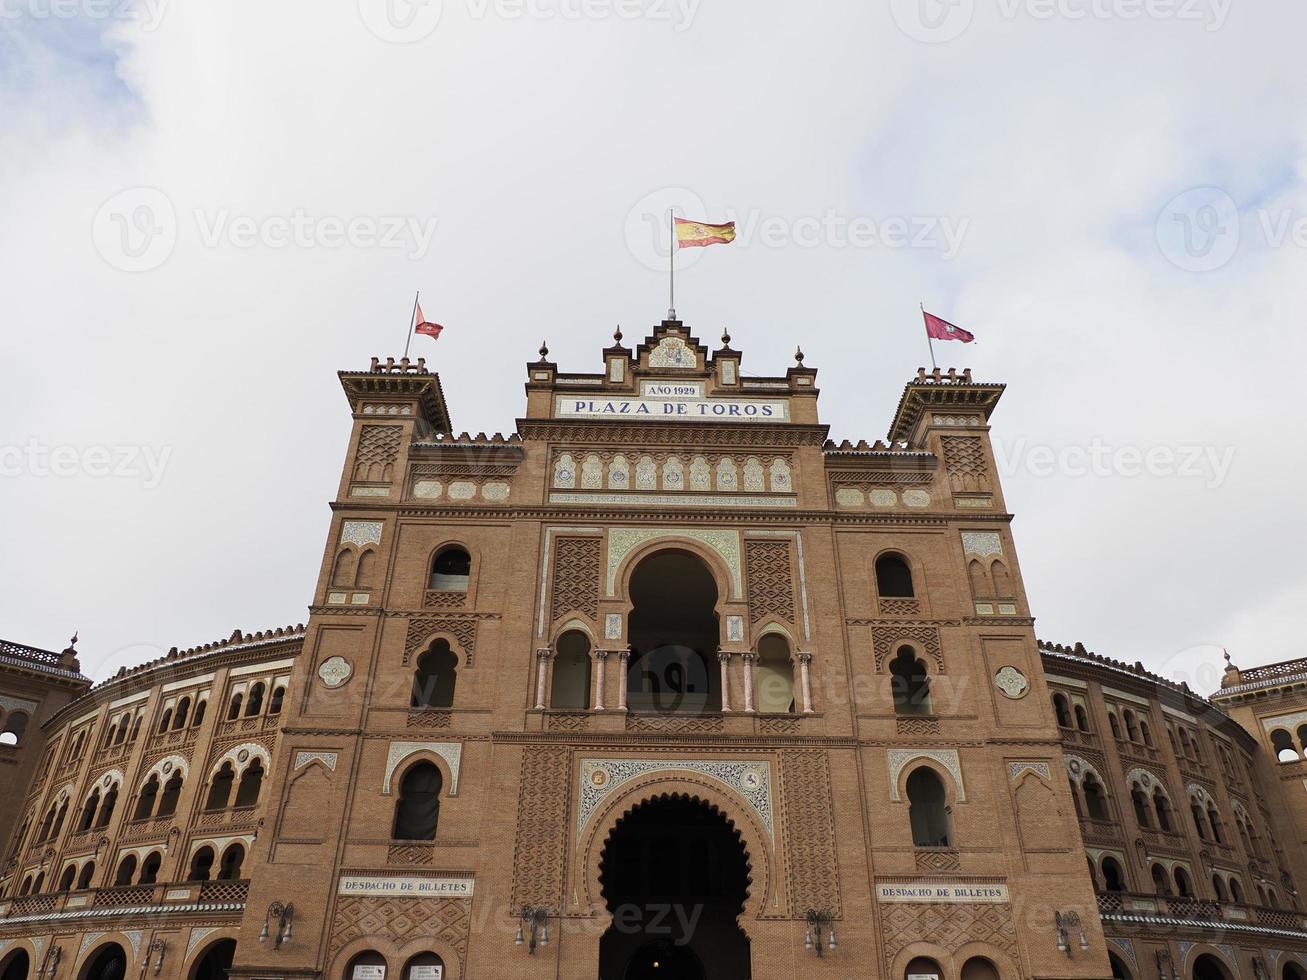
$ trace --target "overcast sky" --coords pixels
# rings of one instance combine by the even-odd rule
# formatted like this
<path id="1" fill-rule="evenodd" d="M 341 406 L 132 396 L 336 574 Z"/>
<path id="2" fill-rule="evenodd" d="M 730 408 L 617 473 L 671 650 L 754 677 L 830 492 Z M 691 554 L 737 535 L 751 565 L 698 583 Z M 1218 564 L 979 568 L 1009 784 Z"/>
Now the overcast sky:
<path id="1" fill-rule="evenodd" d="M 401 352 L 414 289 L 445 336 L 413 344 L 440 371 L 456 429 L 509 432 L 523 408 L 524 365 L 545 338 L 562 369 L 595 371 L 616 322 L 636 341 L 666 312 L 666 280 L 651 219 L 673 203 L 692 217 L 739 222 L 736 244 L 688 253 L 676 300 L 681 317 L 707 341 L 727 326 L 750 374 L 782 373 L 800 342 L 822 388 L 821 411 L 835 438 L 883 438 L 901 389 L 927 355 L 917 303 L 977 333 L 978 345 L 937 344 L 940 362 L 1010 386 L 993 420 L 1022 567 L 1041 638 L 1074 643 L 1213 688 L 1221 646 L 1244 665 L 1307 655 L 1298 618 L 1307 603 L 1302 547 L 1304 296 L 1307 292 L 1307 74 L 1301 55 L 1307 12 L 1299 0 L 821 0 L 341 0 L 199 3 L 114 0 L 5 0 L 0 17 L 0 349 L 3 355 L 0 637 L 59 650 L 78 628 L 83 665 L 98 678 L 168 649 L 305 619 L 351 421 L 334 372 Z"/>

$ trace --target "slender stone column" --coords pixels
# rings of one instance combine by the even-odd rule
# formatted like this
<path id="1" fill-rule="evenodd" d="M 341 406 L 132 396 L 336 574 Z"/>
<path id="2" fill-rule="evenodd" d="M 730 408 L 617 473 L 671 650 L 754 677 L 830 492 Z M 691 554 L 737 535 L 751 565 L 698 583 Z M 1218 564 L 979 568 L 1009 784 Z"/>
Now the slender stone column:
<path id="1" fill-rule="evenodd" d="M 814 709 L 812 701 L 810 670 L 810 665 L 812 658 L 812 653 L 799 653 L 801 684 L 801 689 L 803 704 L 802 710 L 804 714 L 814 713 Z"/>
<path id="2" fill-rule="evenodd" d="M 537 671 L 537 688 L 535 709 L 545 710 L 548 687 L 549 663 L 551 658 L 551 650 L 547 647 L 537 649 L 538 666 Z"/>
<path id="3" fill-rule="evenodd" d="M 730 654 L 722 650 L 718 655 L 720 665 L 721 687 L 721 711 L 728 714 L 731 710 L 730 703 L 729 670 Z"/>
<path id="4" fill-rule="evenodd" d="M 595 668 L 595 682 L 594 711 L 604 711 L 605 672 L 606 662 L 609 651 L 603 650 L 597 650 L 595 654 L 596 661 Z"/>
<path id="5" fill-rule="evenodd" d="M 742 655 L 743 663 L 744 691 L 744 711 L 751 713 L 755 711 L 754 698 L 754 690 L 753 667 L 755 656 L 752 652 L 747 652 Z"/>
<path id="6" fill-rule="evenodd" d="M 622 650 L 619 654 L 619 677 L 618 710 L 624 712 L 628 711 L 627 700 L 628 678 L 630 650 Z"/>

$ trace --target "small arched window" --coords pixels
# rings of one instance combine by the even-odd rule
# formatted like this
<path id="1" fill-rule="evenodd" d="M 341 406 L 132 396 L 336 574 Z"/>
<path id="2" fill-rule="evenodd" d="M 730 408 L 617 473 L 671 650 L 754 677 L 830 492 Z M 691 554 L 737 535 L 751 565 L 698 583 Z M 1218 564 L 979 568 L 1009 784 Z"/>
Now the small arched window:
<path id="1" fill-rule="evenodd" d="M 1135 742 L 1139 741 L 1138 730 L 1134 713 L 1130 710 L 1126 709 L 1123 714 L 1127 737 L 1131 742 Z"/>
<path id="2" fill-rule="evenodd" d="M 394 840 L 435 840 L 440 806 L 439 795 L 443 782 L 440 770 L 431 762 L 419 762 L 406 772 L 400 784 L 399 797 L 396 803 L 392 834 Z"/>
<path id="3" fill-rule="evenodd" d="M 876 559 L 875 570 L 878 596 L 885 598 L 912 598 L 915 594 L 911 571 L 904 556 L 896 553 L 886 553 Z"/>
<path id="4" fill-rule="evenodd" d="M 142 863 L 140 876 L 138 880 L 138 884 L 152 884 L 156 883 L 162 860 L 162 856 L 160 852 L 155 851 L 150 853 Z"/>
<path id="5" fill-rule="evenodd" d="M 1210 840 L 1209 835 L 1204 814 L 1204 810 L 1200 801 L 1193 798 L 1190 802 L 1191 815 L 1197 832 L 1200 839 L 1205 840 Z"/>
<path id="6" fill-rule="evenodd" d="M 77 887 L 80 891 L 91 887 L 95 870 L 95 865 L 94 861 L 88 861 L 82 868 L 78 876 Z"/>
<path id="7" fill-rule="evenodd" d="M 1219 844 L 1224 844 L 1224 825 L 1219 813 L 1214 804 L 1209 802 L 1207 806 L 1207 817 L 1214 841 Z"/>
<path id="8" fill-rule="evenodd" d="M 900 647 L 890 667 L 891 689 L 895 713 L 899 715 L 930 715 L 932 711 L 929 673 L 924 660 L 918 658 L 913 648 L 907 645 Z"/>
<path id="9" fill-rule="evenodd" d="M 28 874 L 24 879 L 21 887 L 19 891 L 19 896 L 22 897 L 27 896 L 31 891 L 33 883 L 32 875 Z"/>
<path id="10" fill-rule="evenodd" d="M 207 707 L 207 700 L 201 700 L 197 703 L 194 716 L 191 723 L 193 727 L 199 727 L 202 723 L 204 719 Z"/>
<path id="11" fill-rule="evenodd" d="M 1237 878 L 1232 877 L 1229 881 L 1229 889 L 1232 902 L 1239 904 L 1244 904 L 1244 898 L 1242 886 Z"/>
<path id="12" fill-rule="evenodd" d="M 208 846 L 204 846 L 195 853 L 192 859 L 187 880 L 203 882 L 210 880 L 212 868 L 215 859 L 213 849 Z"/>
<path id="13" fill-rule="evenodd" d="M 1071 716 L 1069 710 L 1067 697 L 1059 692 L 1053 695 L 1053 703 L 1057 725 L 1063 728 L 1071 728 Z"/>
<path id="14" fill-rule="evenodd" d="M 1150 748 L 1154 747 L 1153 739 L 1150 727 L 1146 721 L 1141 719 L 1139 723 L 1140 731 L 1140 735 L 1144 745 Z"/>
<path id="15" fill-rule="evenodd" d="M 255 757 L 242 774 L 237 791 L 235 802 L 235 807 L 251 807 L 256 805 L 259 798 L 264 770 L 260 760 Z"/>
<path id="16" fill-rule="evenodd" d="M 114 885 L 119 887 L 131 885 L 137 868 L 137 859 L 135 855 L 128 854 L 120 863 L 117 870 L 114 881 Z"/>
<path id="17" fill-rule="evenodd" d="M 433 560 L 428 589 L 435 590 L 467 592 L 470 580 L 471 560 L 469 553 L 461 547 L 454 546 L 440 551 Z"/>
<path id="18" fill-rule="evenodd" d="M 906 788 L 909 804 L 909 814 L 914 846 L 922 848 L 951 846 L 950 820 L 945 789 L 940 777 L 930 768 L 923 766 L 913 771 L 908 777 Z"/>
<path id="19" fill-rule="evenodd" d="M 1120 865 L 1113 857 L 1108 856 L 1103 859 L 1102 865 L 1105 890 L 1109 892 L 1121 892 L 1125 891 L 1124 875 Z"/>
<path id="20" fill-rule="evenodd" d="M 775 632 L 765 634 L 758 642 L 756 689 L 756 705 L 759 713 L 791 713 L 795 711 L 794 667 L 789 644 L 785 636 Z"/>
<path id="21" fill-rule="evenodd" d="M 44 885 L 44 872 L 38 872 L 32 887 L 32 894 L 39 894 L 42 892 Z"/>
<path id="22" fill-rule="evenodd" d="M 1141 828 L 1151 828 L 1152 824 L 1147 795 L 1137 782 L 1131 785 L 1131 797 L 1136 821 Z"/>
<path id="23" fill-rule="evenodd" d="M 73 864 L 69 864 L 65 869 L 59 881 L 58 888 L 59 892 L 71 891 L 76 880 L 77 867 Z"/>
<path id="24" fill-rule="evenodd" d="M 100 795 L 99 788 L 95 787 L 85 802 L 83 809 L 82 814 L 77 827 L 78 831 L 84 831 L 92 828 L 94 819 L 100 800 Z"/>
<path id="25" fill-rule="evenodd" d="M 171 725 L 172 714 L 173 712 L 171 707 L 165 709 L 161 717 L 157 732 L 160 734 L 167 732 Z"/>
<path id="26" fill-rule="evenodd" d="M 1212 882 L 1213 892 L 1218 902 L 1224 902 L 1228 901 L 1228 893 L 1223 880 L 1220 875 L 1214 873 L 1212 876 Z"/>
<path id="27" fill-rule="evenodd" d="M 1284 763 L 1298 761 L 1299 753 L 1288 731 L 1281 729 L 1276 729 L 1271 734 L 1272 745 L 1278 762 Z"/>
<path id="28" fill-rule="evenodd" d="M 240 717 L 243 700 L 243 695 L 240 691 L 232 695 L 227 716 L 227 721 L 235 720 Z"/>
<path id="29" fill-rule="evenodd" d="M 1174 825 L 1172 817 L 1172 811 L 1170 803 L 1160 787 L 1155 787 L 1153 794 L 1153 802 L 1159 829 L 1165 832 L 1174 832 Z"/>
<path id="30" fill-rule="evenodd" d="M 1178 735 L 1181 749 L 1181 754 L 1185 757 L 1190 759 L 1193 755 L 1193 751 L 1188 733 L 1186 729 L 1180 727 Z"/>
<path id="31" fill-rule="evenodd" d="M 1194 892 L 1191 880 L 1188 873 L 1184 868 L 1177 866 L 1174 871 L 1174 876 L 1177 896 L 1185 898 L 1190 898 L 1194 897 Z"/>
<path id="32" fill-rule="evenodd" d="M 588 637 L 580 631 L 572 630 L 559 637 L 555 646 L 555 657 L 552 671 L 551 706 L 560 709 L 587 709 L 591 683 L 590 643 Z"/>
<path id="33" fill-rule="evenodd" d="M 133 723 L 130 737 L 133 742 L 137 740 L 139 736 L 141 727 L 144 719 L 144 713 L 137 715 Z"/>
<path id="34" fill-rule="evenodd" d="M 58 837 L 63 827 L 69 806 L 69 802 L 66 798 L 58 809 L 51 833 L 52 838 Z"/>
<path id="35" fill-rule="evenodd" d="M 1108 715 L 1110 728 L 1113 736 L 1116 740 L 1121 740 L 1121 731 L 1118 719 L 1116 713 L 1109 711 Z"/>
<path id="36" fill-rule="evenodd" d="M 1088 720 L 1087 713 L 1083 705 L 1077 704 L 1073 707 L 1076 721 L 1076 726 L 1079 731 L 1088 733 L 1090 730 Z"/>
<path id="37" fill-rule="evenodd" d="M 218 876 L 219 880 L 239 880 L 245 856 L 245 848 L 239 843 L 232 843 L 223 854 Z"/>
<path id="38" fill-rule="evenodd" d="M 1095 775 L 1091 772 L 1085 775 L 1082 782 L 1082 790 L 1084 795 L 1087 814 L 1090 819 L 1100 821 L 1105 821 L 1110 819 L 1105 791 Z"/>
<path id="39" fill-rule="evenodd" d="M 177 707 L 173 720 L 172 726 L 173 730 L 179 730 L 185 728 L 190 712 L 191 702 L 189 698 L 182 698 Z"/>
<path id="40" fill-rule="evenodd" d="M 1161 864 L 1153 864 L 1151 870 L 1151 876 L 1155 894 L 1163 896 L 1171 896 L 1172 890 L 1169 877 Z"/>
<path id="41" fill-rule="evenodd" d="M 225 809 L 230 801 L 234 780 L 234 770 L 231 761 L 225 761 L 213 777 L 205 806 L 206 810 L 213 811 Z"/>
<path id="42" fill-rule="evenodd" d="M 176 811 L 183 784 L 183 777 L 180 770 L 175 770 L 165 785 L 159 800 L 157 816 L 172 816 Z"/>
<path id="43" fill-rule="evenodd" d="M 0 733 L 0 745 L 16 746 L 21 743 L 29 723 L 28 715 L 21 711 L 14 711 L 5 718 L 4 726 Z"/>
<path id="44" fill-rule="evenodd" d="M 124 715 L 120 720 L 114 743 L 116 745 L 121 744 L 125 741 L 130 728 L 132 719 L 130 715 Z"/>
<path id="45" fill-rule="evenodd" d="M 118 796 L 119 788 L 118 784 L 114 783 L 108 789 L 100 807 L 96 827 L 101 828 L 107 827 L 113 814 Z"/>
<path id="46" fill-rule="evenodd" d="M 905 978 L 927 976 L 941 977 L 944 975 L 939 965 L 935 960 L 924 957 L 918 957 L 911 960 L 907 965 L 905 972 Z"/>
<path id="47" fill-rule="evenodd" d="M 417 708 L 452 708 L 457 677 L 457 658 L 446 640 L 436 640 L 428 651 L 418 658 L 414 676 L 411 706 Z"/>
<path id="48" fill-rule="evenodd" d="M 262 710 L 265 691 L 265 685 L 261 682 L 257 682 L 251 687 L 248 700 L 245 711 L 245 717 L 254 717 L 259 715 Z"/>
<path id="49" fill-rule="evenodd" d="M 280 714 L 283 707 L 285 692 L 285 686 L 277 685 L 274 689 L 270 701 L 268 714 L 276 716 Z"/>

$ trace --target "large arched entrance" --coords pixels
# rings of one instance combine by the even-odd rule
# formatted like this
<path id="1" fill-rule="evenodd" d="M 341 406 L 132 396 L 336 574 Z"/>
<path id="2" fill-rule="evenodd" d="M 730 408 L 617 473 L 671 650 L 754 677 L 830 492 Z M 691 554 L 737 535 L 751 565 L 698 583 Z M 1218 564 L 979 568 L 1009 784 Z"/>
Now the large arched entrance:
<path id="1" fill-rule="evenodd" d="M 80 980 L 124 980 L 127 969 L 127 961 L 125 952 L 122 947 L 116 944 L 110 944 L 101 948 L 88 961 L 80 976 Z"/>
<path id="2" fill-rule="evenodd" d="M 232 939 L 222 939 L 210 946 L 196 964 L 191 975 L 191 980 L 226 980 L 228 968 L 232 965 L 237 943 Z"/>
<path id="3" fill-rule="evenodd" d="M 634 711 L 701 713 L 721 710 L 720 672 L 716 660 L 721 633 L 715 609 L 718 597 L 715 579 L 701 559 L 686 550 L 660 550 L 642 559 L 630 577 L 629 593 L 633 606 L 629 620 L 631 655 L 628 676 L 628 707 Z"/>
<path id="4" fill-rule="evenodd" d="M 20 949 L 15 951 L 5 960 L 0 968 L 0 980 L 28 980 L 30 973 L 30 959 L 26 950 Z"/>
<path id="5" fill-rule="evenodd" d="M 1198 957 L 1194 964 L 1193 973 L 1194 980 L 1232 980 L 1230 973 L 1218 958 L 1209 954 L 1203 954 Z"/>
<path id="6" fill-rule="evenodd" d="M 681 796 L 663 796 L 638 804 L 618 822 L 606 841 L 600 864 L 600 883 L 613 922 L 600 941 L 599 980 L 747 980 L 751 976 L 749 940 L 738 924 L 749 889 L 749 860 L 739 833 L 720 812 L 700 800 Z"/>

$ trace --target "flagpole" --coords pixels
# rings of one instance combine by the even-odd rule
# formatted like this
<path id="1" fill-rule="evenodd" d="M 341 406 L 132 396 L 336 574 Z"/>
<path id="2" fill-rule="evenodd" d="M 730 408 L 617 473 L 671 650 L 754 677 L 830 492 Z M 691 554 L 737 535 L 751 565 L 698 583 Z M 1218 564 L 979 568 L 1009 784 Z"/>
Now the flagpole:
<path id="1" fill-rule="evenodd" d="M 676 320 L 674 282 L 674 259 L 677 246 L 674 225 L 674 208 L 668 208 L 669 228 L 669 301 L 668 320 Z"/>
<path id="2" fill-rule="evenodd" d="M 929 332 L 929 328 L 926 323 L 924 309 L 924 304 L 919 303 L 920 308 L 923 315 L 923 325 L 926 329 L 928 344 L 932 366 L 932 369 L 938 370 L 933 351 L 933 340 Z"/>
<path id="3" fill-rule="evenodd" d="M 410 318 L 410 323 L 407 334 L 404 352 L 404 358 L 408 357 L 412 337 L 415 325 L 415 319 L 419 300 L 420 290 L 415 293 L 415 299 L 413 308 Z"/>

